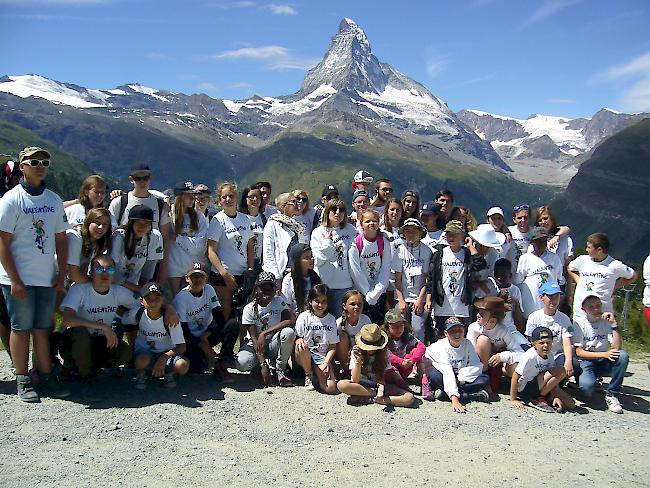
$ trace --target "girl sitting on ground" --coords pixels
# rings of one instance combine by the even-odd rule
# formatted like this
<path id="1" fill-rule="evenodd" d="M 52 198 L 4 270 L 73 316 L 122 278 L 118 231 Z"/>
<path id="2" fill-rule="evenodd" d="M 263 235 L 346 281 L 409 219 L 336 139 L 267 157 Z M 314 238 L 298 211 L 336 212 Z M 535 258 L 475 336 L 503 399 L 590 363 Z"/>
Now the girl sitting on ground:
<path id="1" fill-rule="evenodd" d="M 350 362 L 351 380 L 346 379 L 340 380 L 337 385 L 340 391 L 350 396 L 348 403 L 354 405 L 373 403 L 387 405 L 407 407 L 413 404 L 415 399 L 412 393 L 391 383 L 386 382 L 386 373 L 392 369 L 389 357 L 388 344 L 388 335 L 376 324 L 368 324 L 363 326 L 360 332 L 356 335 Z"/>
<path id="2" fill-rule="evenodd" d="M 349 378 L 349 364 L 351 351 L 356 335 L 364 325 L 371 323 L 370 319 L 367 315 L 363 314 L 363 296 L 357 290 L 351 290 L 344 293 L 342 306 L 343 310 L 341 315 L 337 320 L 337 325 L 340 341 L 336 346 L 336 359 L 340 363 L 343 374 L 341 375 Z"/>

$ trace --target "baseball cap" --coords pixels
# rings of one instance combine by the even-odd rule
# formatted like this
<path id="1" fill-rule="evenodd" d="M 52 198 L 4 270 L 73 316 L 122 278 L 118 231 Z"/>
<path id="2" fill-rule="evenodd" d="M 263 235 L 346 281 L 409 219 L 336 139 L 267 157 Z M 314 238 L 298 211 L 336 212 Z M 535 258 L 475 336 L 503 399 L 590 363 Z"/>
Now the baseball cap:
<path id="1" fill-rule="evenodd" d="M 534 240 L 542 238 L 546 238 L 548 237 L 548 233 L 544 227 L 537 226 L 530 228 L 528 235 L 529 240 Z"/>
<path id="2" fill-rule="evenodd" d="M 421 214 L 426 215 L 428 215 L 439 214 L 442 207 L 438 204 L 433 201 L 428 201 L 423 204 L 421 210 Z"/>
<path id="3" fill-rule="evenodd" d="M 447 223 L 445 227 L 445 233 L 460 234 L 464 234 L 465 232 L 462 222 L 461 222 L 457 220 L 452 220 Z"/>
<path id="4" fill-rule="evenodd" d="M 445 330 L 448 330 L 456 326 L 464 326 L 464 324 L 456 317 L 453 316 L 448 318 L 445 322 Z"/>
<path id="5" fill-rule="evenodd" d="M 151 173 L 150 167 L 145 163 L 137 163 L 133 165 L 132 164 L 129 175 L 131 176 L 137 173 L 145 173 L 143 172 Z"/>
<path id="6" fill-rule="evenodd" d="M 208 186 L 204 184 L 197 184 L 195 188 L 196 192 L 201 193 L 210 193 L 210 190 Z"/>
<path id="7" fill-rule="evenodd" d="M 143 286 L 140 290 L 140 295 L 143 297 L 152 292 L 157 292 L 162 294 L 162 292 L 158 284 L 154 282 L 149 282 Z"/>
<path id="8" fill-rule="evenodd" d="M 338 194 L 339 193 L 337 187 L 334 185 L 328 184 L 330 185 L 325 185 L 322 192 L 322 196 L 324 197 L 334 193 Z"/>
<path id="9" fill-rule="evenodd" d="M 44 154 L 48 159 L 51 157 L 49 152 L 39 147 L 31 146 L 32 147 L 27 147 L 20 151 L 19 156 L 19 164 L 37 154 L 40 153 Z"/>
<path id="10" fill-rule="evenodd" d="M 503 217 L 504 217 L 504 213 L 501 207 L 491 207 L 487 212 L 486 216 L 489 217 L 493 215 L 500 215 Z"/>
<path id="11" fill-rule="evenodd" d="M 375 180 L 374 179 L 370 173 L 366 171 L 362 170 L 359 170 L 354 176 L 353 181 L 356 183 L 362 183 L 371 184 Z"/>
<path id="12" fill-rule="evenodd" d="M 558 293 L 562 293 L 560 286 L 554 281 L 548 281 L 542 284 L 539 288 L 539 295 L 553 295 Z"/>
<path id="13" fill-rule="evenodd" d="M 402 195 L 402 199 L 403 199 L 409 196 L 419 199 L 419 192 L 415 190 L 409 190 L 411 189 L 403 191 Z"/>
<path id="14" fill-rule="evenodd" d="M 129 210 L 129 217 L 128 215 L 129 220 L 143 220 L 154 221 L 154 213 L 152 209 L 144 205 L 136 205 Z"/>
<path id="15" fill-rule="evenodd" d="M 271 283 L 275 284 L 275 280 L 276 280 L 275 276 L 272 272 L 262 271 L 259 275 L 256 281 L 256 285 L 266 284 L 267 283 Z"/>
<path id="16" fill-rule="evenodd" d="M 369 195 L 367 191 L 363 190 L 358 190 L 354 192 L 352 199 L 352 201 L 356 200 L 356 198 L 360 197 L 364 197 L 369 198 Z"/>
<path id="17" fill-rule="evenodd" d="M 291 266 L 296 260 L 300 258 L 304 252 L 310 249 L 309 245 L 305 243 L 298 243 L 293 245 L 290 249 L 288 254 L 289 260 L 289 266 Z"/>
<path id="18" fill-rule="evenodd" d="M 537 326 L 532 332 L 530 337 L 532 342 L 533 342 L 545 339 L 553 339 L 553 334 L 551 330 L 547 327 L 541 326 Z"/>
<path id="19" fill-rule="evenodd" d="M 205 275 L 206 277 L 209 275 L 207 266 L 203 262 L 197 261 L 198 262 L 194 262 L 188 267 L 186 275 L 191 276 L 192 274 L 199 273 Z"/>
<path id="20" fill-rule="evenodd" d="M 385 322 L 390 324 L 403 321 L 405 320 L 404 317 L 400 311 L 396 308 L 391 308 L 393 309 L 388 310 L 385 315 Z"/>
<path id="21" fill-rule="evenodd" d="M 187 181 L 185 182 L 180 182 L 175 185 L 173 189 L 174 196 L 176 196 L 188 193 L 192 193 L 193 194 L 198 192 L 191 181 Z"/>

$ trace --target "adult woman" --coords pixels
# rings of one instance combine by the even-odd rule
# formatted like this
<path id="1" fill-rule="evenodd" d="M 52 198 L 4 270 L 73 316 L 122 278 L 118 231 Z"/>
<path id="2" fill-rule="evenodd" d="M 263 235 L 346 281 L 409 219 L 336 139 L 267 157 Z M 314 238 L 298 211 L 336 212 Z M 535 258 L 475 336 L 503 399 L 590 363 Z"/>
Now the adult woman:
<path id="1" fill-rule="evenodd" d="M 260 210 L 262 205 L 262 195 L 259 189 L 253 186 L 247 186 L 242 191 L 238 207 L 238 211 L 247 215 L 250 221 L 250 229 L 252 233 L 252 245 L 254 256 L 254 269 L 257 275 L 261 271 L 262 253 L 263 231 L 267 221 L 267 216 Z"/>
<path id="2" fill-rule="evenodd" d="M 97 175 L 90 175 L 83 181 L 79 191 L 79 195 L 77 199 L 66 203 L 65 211 L 69 225 L 72 227 L 79 227 L 83 225 L 86 215 L 90 209 L 104 207 L 104 201 L 107 189 L 107 184 L 101 176 Z"/>
<path id="3" fill-rule="evenodd" d="M 305 233 L 307 241 L 310 240 L 313 229 L 318 226 L 315 209 L 311 207 L 308 194 L 303 190 L 298 189 L 291 192 L 296 199 L 296 214 L 294 218 L 305 226 Z"/>
<path id="4" fill-rule="evenodd" d="M 237 189 L 233 183 L 224 182 L 217 189 L 217 195 L 222 209 L 210 222 L 208 232 L 208 257 L 212 266 L 211 283 L 214 287 L 220 301 L 225 319 L 231 318 L 233 311 L 233 297 L 236 291 L 240 289 L 244 281 L 244 274 L 247 269 L 252 269 L 254 257 L 252 249 L 250 222 L 247 216 L 237 210 Z"/>
<path id="5" fill-rule="evenodd" d="M 112 249 L 111 213 L 106 209 L 102 208 L 90 209 L 81 227 L 67 230 L 66 234 L 68 242 L 68 275 L 70 282 L 84 283 L 90 281 L 88 269 L 89 264 L 95 256 L 110 254 Z"/>
<path id="6" fill-rule="evenodd" d="M 388 239 L 392 242 L 400 239 L 399 230 L 404 220 L 404 208 L 401 200 L 394 197 L 387 200 L 383 215 L 382 216 L 380 228 L 386 235 Z"/>
<path id="7" fill-rule="evenodd" d="M 339 199 L 329 200 L 324 208 L 322 225 L 313 230 L 310 246 L 315 260 L 315 269 L 324 284 L 329 287 L 329 304 L 331 313 L 336 317 L 340 316 L 342 308 L 343 296 L 351 289 L 353 285 L 349 267 L 348 256 L 350 246 L 354 244 L 356 233 L 355 228 L 347 222 L 347 209 L 344 201 Z"/>
<path id="8" fill-rule="evenodd" d="M 419 192 L 412 190 L 405 190 L 402 195 L 402 203 L 404 210 L 404 221 L 408 218 L 419 218 L 420 204 L 420 199 Z"/>
<path id="9" fill-rule="evenodd" d="M 205 262 L 205 258 L 207 246 L 207 238 L 208 222 L 202 212 L 197 212 L 195 208 L 195 197 L 197 193 L 191 182 L 184 182 L 177 185 L 174 189 L 175 198 L 171 212 L 173 232 L 169 247 L 169 259 L 168 280 L 174 297 L 183 288 L 185 275 L 189 266 L 195 262 Z"/>
<path id="10" fill-rule="evenodd" d="M 276 208 L 279 212 L 270 216 L 263 231 L 263 270 L 275 274 L 278 287 L 289 265 L 288 253 L 291 247 L 299 242 L 306 242 L 304 225 L 295 220 L 297 203 L 296 198 L 290 193 L 282 193 L 276 199 Z"/>
<path id="11" fill-rule="evenodd" d="M 547 244 L 547 249 L 559 256 L 563 266 L 566 266 L 573 256 L 573 241 L 569 236 L 570 228 L 566 226 L 558 226 L 554 214 L 549 206 L 540 206 L 537 210 L 535 218 L 538 226 L 542 227 L 547 231 L 549 238 Z"/>

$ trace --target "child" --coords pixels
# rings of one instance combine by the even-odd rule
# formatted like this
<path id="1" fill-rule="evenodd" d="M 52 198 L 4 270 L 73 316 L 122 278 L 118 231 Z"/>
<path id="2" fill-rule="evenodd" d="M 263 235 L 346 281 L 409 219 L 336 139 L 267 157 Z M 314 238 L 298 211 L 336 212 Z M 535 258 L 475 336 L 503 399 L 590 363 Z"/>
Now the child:
<path id="1" fill-rule="evenodd" d="M 563 366 L 556 366 L 551 352 L 553 341 L 553 332 L 547 327 L 540 326 L 535 328 L 530 335 L 533 347 L 529 348 L 520 358 L 519 362 L 511 378 L 510 395 L 512 406 L 518 409 L 523 409 L 523 402 L 517 399 L 520 398 L 529 405 L 543 412 L 553 413 L 554 409 L 559 412 L 574 408 L 575 403 L 571 397 L 560 389 L 559 384 L 567 376 Z M 552 408 L 547 402 L 547 395 L 552 399 Z"/>
<path id="2" fill-rule="evenodd" d="M 164 377 L 166 387 L 173 388 L 177 385 L 175 375 L 185 375 L 189 369 L 189 361 L 182 356 L 186 348 L 182 327 L 177 326 L 169 327 L 164 320 L 165 299 L 159 288 L 158 284 L 151 282 L 142 287 L 140 301 L 142 307 L 135 307 L 130 310 L 123 319 L 123 323 L 132 323 L 138 327 L 138 333 L 135 344 L 134 363 L 137 373 L 135 380 L 135 389 L 146 390 L 148 369 L 152 369 L 151 376 L 155 378 Z"/>
<path id="3" fill-rule="evenodd" d="M 471 401 L 489 402 L 489 394 L 486 390 L 489 383 L 488 376 L 482 372 L 482 364 L 471 342 L 464 337 L 465 327 L 457 317 L 449 317 L 445 323 L 445 338 L 439 340 L 426 348 L 425 357 L 434 366 L 428 377 L 431 390 L 435 389 L 435 393 L 423 394 L 423 399 L 430 401 L 443 398 L 444 393 L 451 401 L 453 410 L 458 413 L 465 413 L 466 409 L 465 404 Z"/>
<path id="4" fill-rule="evenodd" d="M 336 345 L 339 341 L 336 320 L 328 311 L 328 287 L 322 283 L 312 288 L 308 295 L 308 308 L 297 317 L 295 329 L 297 338 L 295 342 L 296 359 L 305 372 L 305 389 L 311 390 L 315 388 L 324 393 L 333 394 L 337 393 L 336 383 L 332 363 L 336 350 Z"/>
<path id="5" fill-rule="evenodd" d="M 261 373 L 264 386 L 270 386 L 272 375 L 267 360 L 275 360 L 275 368 L 279 385 L 283 387 L 293 386 L 292 382 L 286 375 L 287 364 L 293 350 L 296 336 L 293 326 L 295 321 L 283 296 L 275 295 L 275 275 L 264 271 L 257 277 L 251 301 L 243 308 L 242 323 L 248 330 L 248 340 L 240 349 L 236 357 L 235 366 L 239 371 L 251 371 L 259 364 L 261 368 Z"/>
<path id="6" fill-rule="evenodd" d="M 341 316 L 337 320 L 337 327 L 340 341 L 336 346 L 336 359 L 341 365 L 345 377 L 349 376 L 349 363 L 352 346 L 356 335 L 364 325 L 371 323 L 370 319 L 367 315 L 363 314 L 363 296 L 357 290 L 349 290 L 343 297 L 342 309 L 343 309 Z"/>
<path id="7" fill-rule="evenodd" d="M 365 210 L 369 207 L 370 202 L 370 198 L 368 192 L 364 190 L 356 190 L 353 195 L 352 202 L 353 212 L 349 215 L 348 220 L 349 223 L 354 226 L 358 233 L 362 233 L 361 221 L 360 217 Z"/>
<path id="8" fill-rule="evenodd" d="M 622 337 L 614 316 L 612 312 L 602 312 L 603 303 L 597 293 L 591 293 L 584 296 L 581 307 L 586 317 L 574 317 L 574 343 L 582 372 L 578 377 L 580 389 L 588 398 L 592 397 L 599 376 L 610 373 L 612 378 L 606 389 L 605 398 L 609 411 L 620 414 L 624 412 L 617 396 L 620 392 L 629 361 L 628 353 L 622 349 Z"/>
<path id="9" fill-rule="evenodd" d="M 396 406 L 408 407 L 413 404 L 415 398 L 412 393 L 385 381 L 385 373 L 392 369 L 387 348 L 388 336 L 377 324 L 368 324 L 363 326 L 355 338 L 356 343 L 352 350 L 352 356 L 350 361 L 351 375 L 351 380 L 343 379 L 338 382 L 338 387 L 341 392 L 350 395 L 348 403 L 354 405 L 373 403 Z"/>
<path id="10" fill-rule="evenodd" d="M 68 244 L 68 275 L 70 282 L 89 282 L 89 263 L 96 255 L 110 254 L 112 245 L 111 214 L 106 208 L 94 208 L 89 210 L 85 219 L 77 229 L 68 229 L 66 233 Z"/>
<path id="11" fill-rule="evenodd" d="M 214 288 L 207 283 L 208 271 L 206 264 L 202 262 L 194 262 L 188 269 L 186 275 L 187 286 L 180 291 L 174 299 L 173 304 L 180 317 L 186 343 L 186 355 L 190 362 L 191 371 L 199 373 L 204 371 L 204 362 L 208 370 L 212 369 L 213 374 L 218 377 L 224 382 L 231 382 L 232 378 L 227 370 L 227 362 L 233 358 L 233 349 L 239 333 L 239 325 L 235 319 L 226 320 Z M 221 342 L 221 348 L 218 359 L 213 347 Z"/>
<path id="12" fill-rule="evenodd" d="M 474 346 L 483 366 L 483 372 L 487 372 L 491 367 L 491 383 L 492 391 L 496 393 L 502 372 L 511 377 L 520 356 L 524 351 L 522 344 L 528 343 L 520 334 L 509 329 L 502 323 L 509 308 L 505 304 L 502 298 L 496 297 L 487 297 L 474 303 L 478 310 L 477 320 L 468 327 L 467 337 Z M 500 368 L 500 363 L 504 363 L 504 367 Z"/>
<path id="13" fill-rule="evenodd" d="M 550 356 L 556 366 L 564 365 L 567 379 L 574 375 L 572 335 L 573 337 L 573 326 L 569 317 L 558 309 L 562 295 L 560 287 L 555 282 L 548 282 L 541 286 L 539 291 L 541 300 L 543 304 L 543 308 L 534 312 L 528 317 L 526 325 L 526 336 L 532 337 L 532 331 L 539 327 L 545 327 L 552 331 L 553 337 L 553 342 L 551 347 Z"/>
<path id="14" fill-rule="evenodd" d="M 307 306 L 307 292 L 314 286 L 321 283 L 320 277 L 314 270 L 314 259 L 313 254 L 309 245 L 303 243 L 299 243 L 292 246 L 289 251 L 290 272 L 285 275 L 282 281 L 281 292 L 294 313 L 298 314 L 305 310 Z"/>
<path id="15" fill-rule="evenodd" d="M 356 191 L 361 190 L 369 192 L 374 180 L 373 176 L 368 172 L 363 170 L 359 170 L 354 176 L 352 184 L 352 188 Z"/>
<path id="16" fill-rule="evenodd" d="M 392 268 L 395 273 L 395 292 L 401 314 L 405 316 L 410 316 L 410 324 L 413 328 L 415 335 L 419 341 L 425 341 L 425 321 L 431 309 L 431 293 L 427 285 L 427 281 L 432 260 L 433 253 L 431 249 L 420 241 L 427 233 L 426 228 L 416 219 L 410 218 L 405 221 L 400 230 L 404 244 L 398 247 L 394 256 Z"/>
<path id="17" fill-rule="evenodd" d="M 486 262 L 486 267 L 479 271 L 471 273 L 471 280 L 475 299 L 479 299 L 488 296 L 497 294 L 497 290 L 494 286 L 494 282 L 490 279 L 494 274 L 494 266 L 499 257 L 499 250 L 506 240 L 504 235 L 495 231 L 490 224 L 481 224 L 474 230 L 469 232 L 469 237 L 472 239 L 473 243 L 479 254 L 483 256 Z"/>
<path id="18" fill-rule="evenodd" d="M 526 321 L 523 316 L 523 310 L 521 304 L 521 292 L 518 287 L 512 284 L 512 265 L 510 261 L 504 258 L 496 260 L 494 267 L 494 280 L 498 289 L 498 295 L 511 307 L 511 311 L 507 311 L 504 321 L 505 326 L 524 334 Z"/>
<path id="19" fill-rule="evenodd" d="M 405 322 L 405 319 L 398 309 L 391 309 L 386 313 L 384 322 L 382 328 L 387 334 L 389 338 L 388 346 L 390 362 L 393 368 L 392 372 L 397 373 L 393 382 L 405 390 L 410 391 L 407 381 L 415 366 L 417 374 L 420 379 L 421 389 L 422 396 L 431 396 L 428 379 L 424 373 L 422 361 L 425 351 L 425 347 L 422 341 L 421 341 L 413 335 L 411 326 Z"/>
<path id="20" fill-rule="evenodd" d="M 376 323 L 382 322 L 385 311 L 386 297 L 385 293 L 389 282 L 392 254 L 389 242 L 379 230 L 379 214 L 373 210 L 366 210 L 361 215 L 362 234 L 358 234 L 354 242 L 350 245 L 349 254 L 350 273 L 356 289 L 364 295 L 367 315 Z"/>

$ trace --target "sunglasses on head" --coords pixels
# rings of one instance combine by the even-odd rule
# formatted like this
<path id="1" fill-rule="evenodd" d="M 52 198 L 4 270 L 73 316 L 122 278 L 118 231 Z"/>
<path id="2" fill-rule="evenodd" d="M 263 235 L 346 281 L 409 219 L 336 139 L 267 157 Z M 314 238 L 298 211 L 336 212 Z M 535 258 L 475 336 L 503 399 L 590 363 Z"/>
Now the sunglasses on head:
<path id="1" fill-rule="evenodd" d="M 525 210 L 526 211 L 530 209 L 530 206 L 525 204 L 523 205 L 517 205 L 513 207 L 513 209 L 516 213 L 518 211 Z"/>
<path id="2" fill-rule="evenodd" d="M 141 176 L 131 176 L 132 180 L 136 182 L 145 181 L 147 181 L 150 177 L 150 175 L 145 175 Z"/>
<path id="3" fill-rule="evenodd" d="M 40 159 L 42 160 L 36 159 L 26 159 L 28 160 L 23 160 L 22 163 L 26 163 L 33 167 L 41 166 L 45 167 L 49 167 L 50 163 L 50 159 Z"/>
<path id="4" fill-rule="evenodd" d="M 105 273 L 110 275 L 114 275 L 116 271 L 114 266 L 109 265 L 109 266 L 96 265 L 94 269 L 96 273 L 100 274 Z"/>

